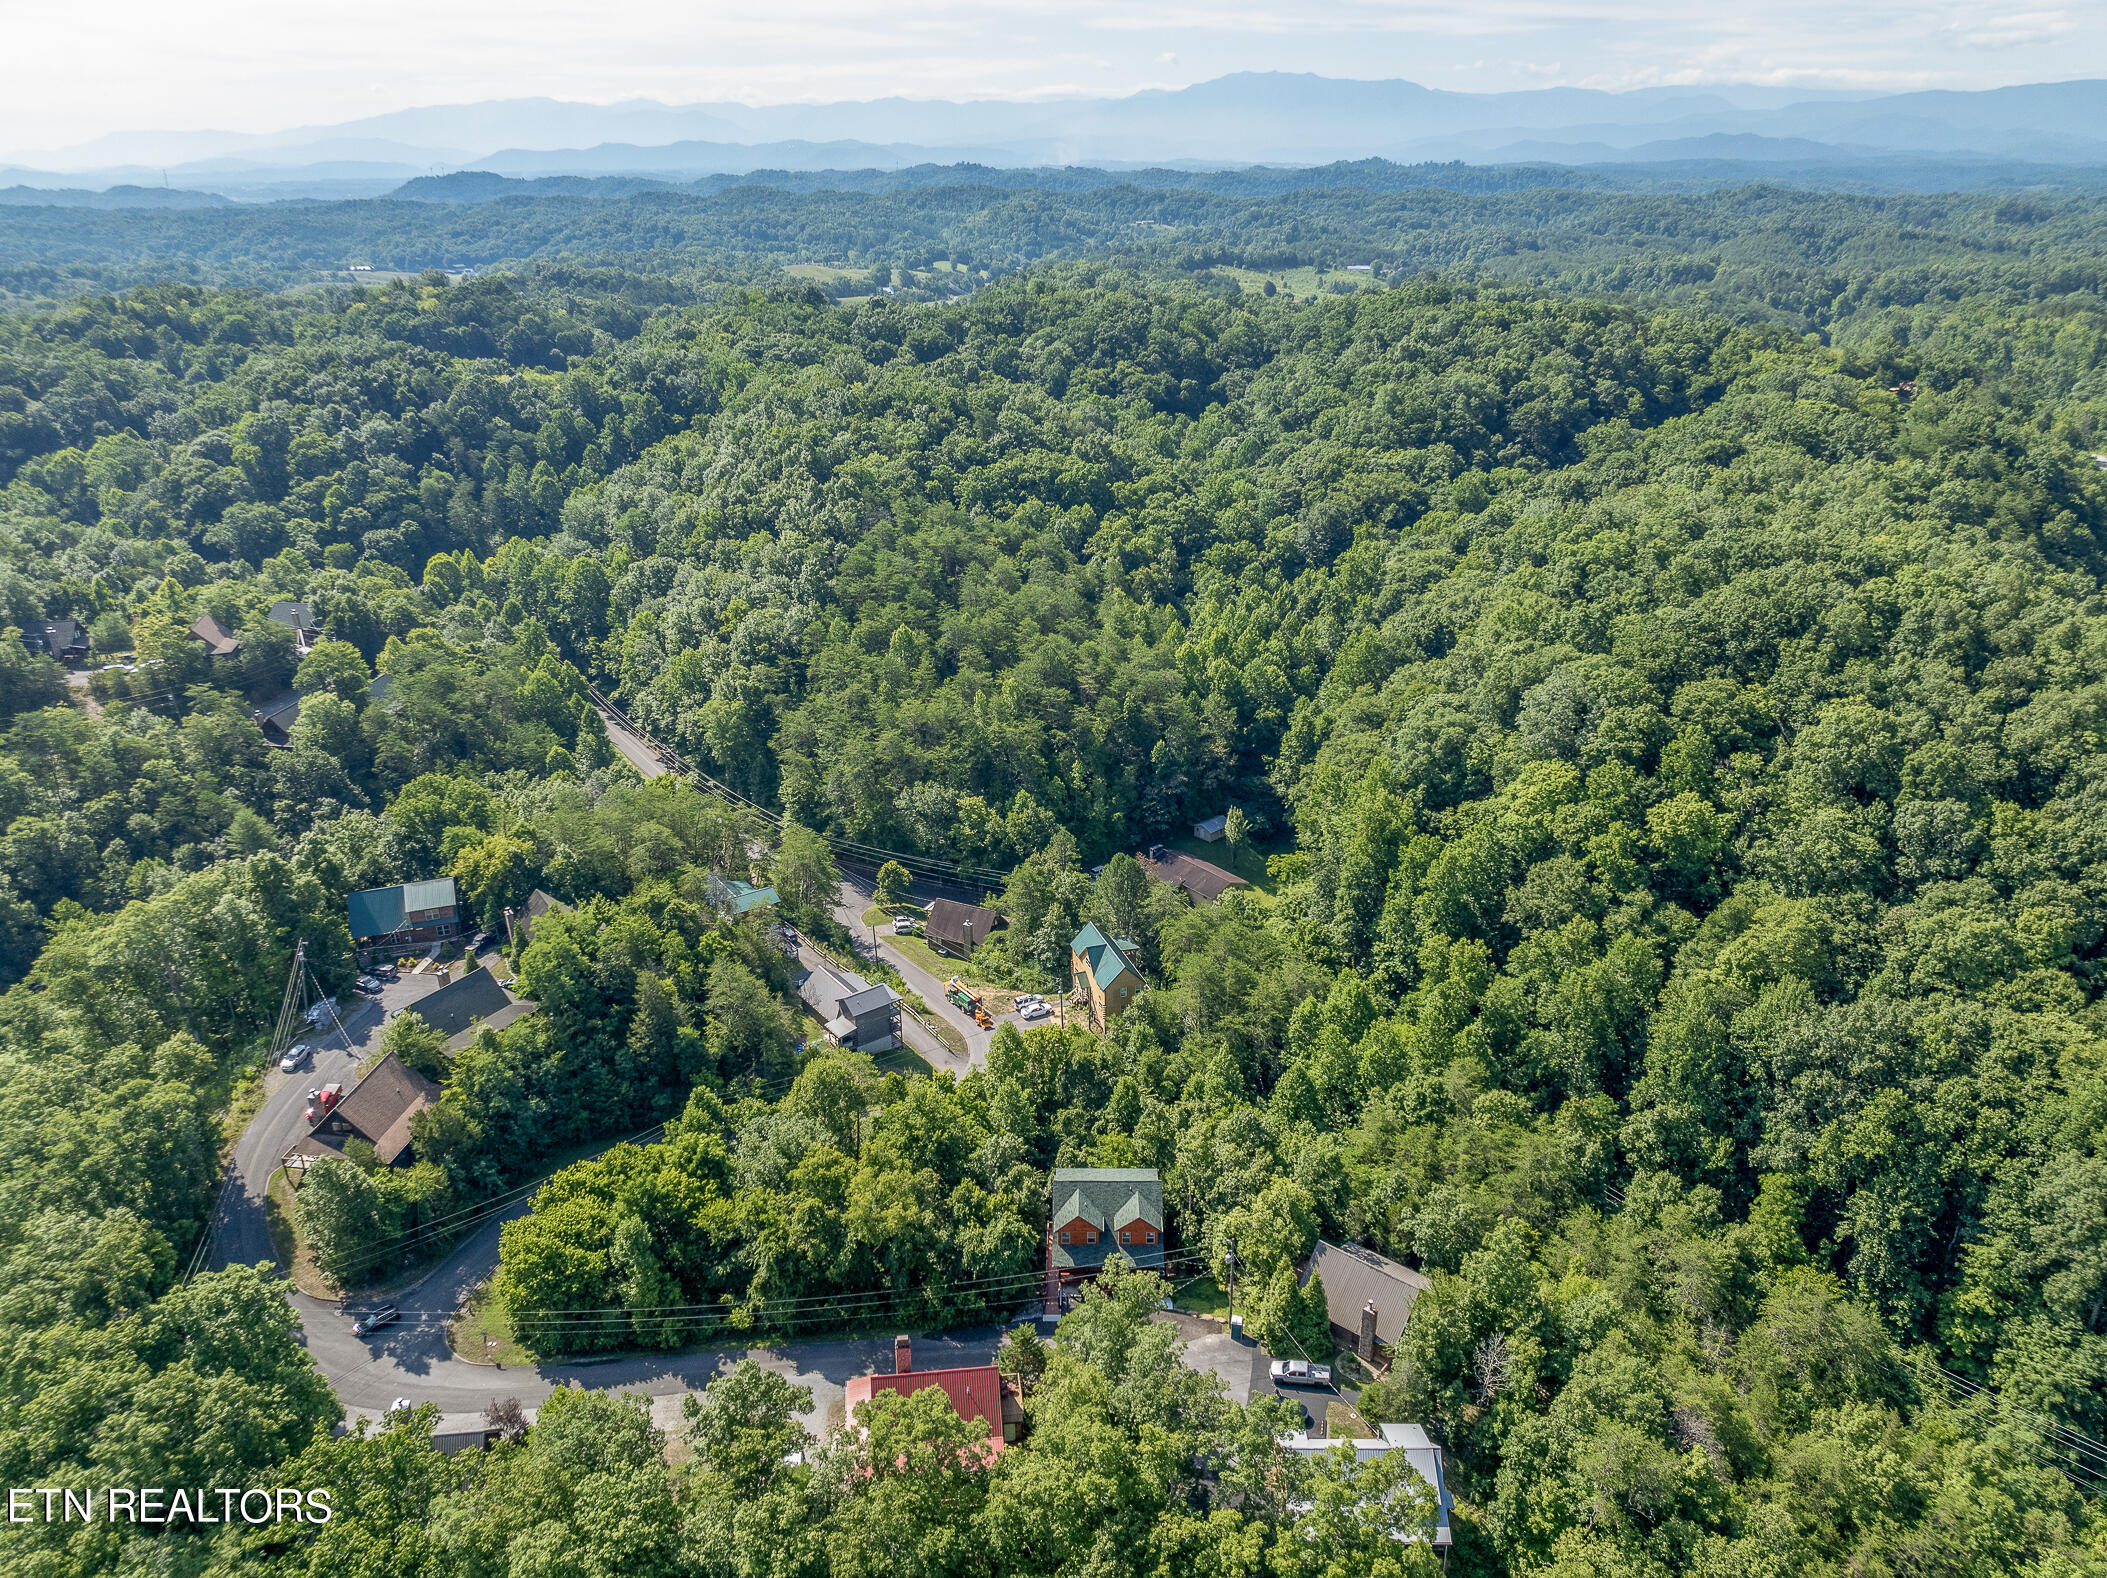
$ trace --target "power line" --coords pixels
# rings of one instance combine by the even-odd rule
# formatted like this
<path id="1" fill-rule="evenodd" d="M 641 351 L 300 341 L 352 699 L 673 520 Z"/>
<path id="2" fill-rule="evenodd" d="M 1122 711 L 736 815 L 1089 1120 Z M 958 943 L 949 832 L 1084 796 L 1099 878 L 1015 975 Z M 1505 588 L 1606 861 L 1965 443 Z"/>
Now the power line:
<path id="1" fill-rule="evenodd" d="M 902 1289 L 849 1290 L 789 1299 L 775 1299 L 744 1306 L 722 1302 L 640 1308 L 612 1306 L 543 1311 L 507 1316 L 515 1331 L 525 1328 L 591 1333 L 664 1318 L 697 1328 L 758 1327 L 810 1324 L 819 1319 L 854 1318 L 883 1312 L 877 1306 L 931 1293 L 954 1292 L 990 1297 L 1009 1289 L 1032 1290 L 1043 1280 L 1043 1267 L 985 1278 L 924 1282 Z M 437 1329 L 453 1324 L 454 1313 L 421 1312 L 404 1324 L 415 1329 Z M 1205 1255 L 1187 1250 L 1165 1258 L 1165 1267 L 1204 1263 Z"/>
<path id="2" fill-rule="evenodd" d="M 588 686 L 589 695 L 601 711 L 654 751 L 685 782 L 760 817 L 768 825 L 779 829 L 785 825 L 785 816 L 746 797 L 697 768 L 676 751 L 647 734 L 596 687 Z M 817 834 L 831 847 L 858 860 L 896 861 L 912 870 L 919 868 L 930 875 L 954 876 L 967 886 L 1001 885 L 1008 881 L 1010 872 L 867 844 L 825 833 Z"/>

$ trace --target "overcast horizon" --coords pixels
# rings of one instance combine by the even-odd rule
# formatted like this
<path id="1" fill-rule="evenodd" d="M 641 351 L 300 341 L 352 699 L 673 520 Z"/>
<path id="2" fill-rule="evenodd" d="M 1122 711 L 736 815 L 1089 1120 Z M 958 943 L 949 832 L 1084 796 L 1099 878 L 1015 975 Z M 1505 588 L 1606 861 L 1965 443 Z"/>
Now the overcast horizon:
<path id="1" fill-rule="evenodd" d="M 386 0 L 349 12 L 297 16 L 247 0 L 210 0 L 175 9 L 111 0 L 63 9 L 6 2 L 0 21 L 11 46 L 0 79 L 0 145 L 12 157 L 135 130 L 269 133 L 416 108 L 538 96 L 609 105 L 635 99 L 763 105 L 886 98 L 1025 101 L 1122 96 L 1151 88 L 1180 88 L 1238 71 L 1292 71 L 1366 80 L 1402 78 L 1440 89 L 1486 93 L 1558 86 L 1620 90 L 1669 85 L 1741 85 L 1889 93 L 1928 88 L 1976 89 L 2107 75 L 2107 14 L 2022 3 L 1971 5 L 1895 0 L 1840 6 L 1788 0 L 1759 17 L 1651 0 L 1574 4 L 1553 0 L 1372 0 L 1298 13 L 1264 0 L 1235 0 L 1210 8 L 1017 1 L 991 8 L 943 0 L 907 0 L 883 18 L 834 0 L 792 0 L 762 12 L 634 0 L 593 17 L 585 37 L 572 10 L 531 0 L 502 8 L 476 0 L 443 13 Z"/>

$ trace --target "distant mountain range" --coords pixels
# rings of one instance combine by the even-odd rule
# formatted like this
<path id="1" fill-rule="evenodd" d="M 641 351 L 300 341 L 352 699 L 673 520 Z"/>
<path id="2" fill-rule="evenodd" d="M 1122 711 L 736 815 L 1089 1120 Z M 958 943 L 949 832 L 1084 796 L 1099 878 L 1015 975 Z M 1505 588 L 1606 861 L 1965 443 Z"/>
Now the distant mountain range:
<path id="1" fill-rule="evenodd" d="M 1242 73 L 1180 89 L 1054 102 L 881 100 L 810 105 L 666 104 L 643 100 L 604 106 L 536 98 L 438 106 L 264 135 L 212 132 L 121 132 L 68 148 L 19 151 L 0 170 L 0 185 L 93 192 L 124 186 L 193 190 L 247 201 L 381 195 L 414 178 L 476 169 L 519 178 L 639 176 L 683 180 L 748 171 L 894 170 L 969 162 L 994 168 L 1314 166 L 1370 158 L 1582 166 L 1706 162 L 1810 168 L 1930 159 L 1929 168 L 2107 166 L 2107 81 L 2088 80 L 1962 92 L 1835 95 L 1759 87 L 1652 88 L 1621 93 L 1569 88 L 1493 94 L 1453 93 L 1399 80 L 1357 81 L 1278 73 Z"/>

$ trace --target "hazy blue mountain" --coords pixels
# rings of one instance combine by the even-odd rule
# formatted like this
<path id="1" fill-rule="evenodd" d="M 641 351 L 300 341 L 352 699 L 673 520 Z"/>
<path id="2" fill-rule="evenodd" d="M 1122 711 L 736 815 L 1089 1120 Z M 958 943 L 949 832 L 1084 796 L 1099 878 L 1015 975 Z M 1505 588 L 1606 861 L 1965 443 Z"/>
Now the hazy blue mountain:
<path id="1" fill-rule="evenodd" d="M 244 197 L 348 195 L 353 185 L 384 191 L 406 179 L 470 168 L 519 177 L 627 175 L 683 179 L 754 171 L 882 170 L 973 161 L 991 168 L 1324 166 L 1378 157 L 1409 165 L 1429 161 L 1795 166 L 1808 170 L 1893 157 L 2087 167 L 2107 159 L 2107 82 L 2087 80 L 1986 90 L 1875 95 L 1729 86 L 1651 88 L 1624 92 L 1571 88 L 1484 94 L 1451 92 L 1400 80 L 1356 81 L 1289 73 L 1239 73 L 1180 89 L 1054 102 L 880 100 L 811 105 L 666 104 L 646 99 L 601 106 L 534 97 L 419 108 L 256 136 L 213 131 L 125 133 L 15 161 L 21 185 L 80 189 L 165 183 Z"/>

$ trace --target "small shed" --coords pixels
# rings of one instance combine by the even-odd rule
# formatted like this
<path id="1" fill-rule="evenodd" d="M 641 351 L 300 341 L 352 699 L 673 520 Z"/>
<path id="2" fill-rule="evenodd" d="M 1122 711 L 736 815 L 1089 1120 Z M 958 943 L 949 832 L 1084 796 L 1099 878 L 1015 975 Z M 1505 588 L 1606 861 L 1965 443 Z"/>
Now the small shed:
<path id="1" fill-rule="evenodd" d="M 1197 840 L 1209 843 L 1219 841 L 1226 835 L 1227 813 L 1224 812 L 1193 824 L 1192 833 Z"/>

